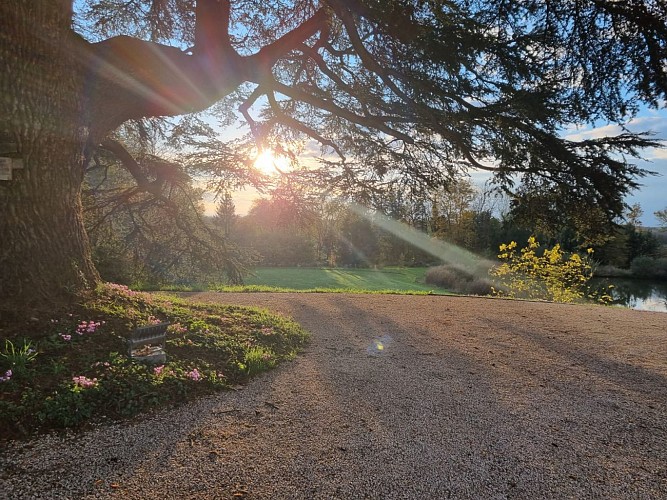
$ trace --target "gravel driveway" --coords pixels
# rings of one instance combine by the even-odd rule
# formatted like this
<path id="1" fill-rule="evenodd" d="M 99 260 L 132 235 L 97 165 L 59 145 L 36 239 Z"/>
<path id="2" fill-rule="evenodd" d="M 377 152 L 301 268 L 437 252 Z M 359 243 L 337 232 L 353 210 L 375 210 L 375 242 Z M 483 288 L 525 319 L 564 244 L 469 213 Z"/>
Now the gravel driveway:
<path id="1" fill-rule="evenodd" d="M 245 389 L 218 395 L 143 420 L 106 427 L 66 438 L 50 436 L 9 448 L 0 455 L 0 495 L 4 498 L 263 498 L 667 498 L 667 314 L 604 308 L 457 297 L 324 294 L 200 294 L 188 294 L 202 300 L 266 307 L 290 315 L 313 333 L 312 343 L 300 358 L 252 381 Z"/>

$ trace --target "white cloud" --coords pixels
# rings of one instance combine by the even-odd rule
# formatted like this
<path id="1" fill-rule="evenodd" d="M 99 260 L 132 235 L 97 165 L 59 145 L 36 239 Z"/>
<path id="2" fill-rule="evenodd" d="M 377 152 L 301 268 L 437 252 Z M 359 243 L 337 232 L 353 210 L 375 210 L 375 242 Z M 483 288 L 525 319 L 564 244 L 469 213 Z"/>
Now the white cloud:
<path id="1" fill-rule="evenodd" d="M 614 136 L 623 133 L 623 129 L 619 126 L 614 124 L 605 125 L 605 126 L 582 130 L 575 133 L 572 133 L 565 135 L 565 139 L 573 141 L 579 141 L 593 139 L 608 136 Z"/>
<path id="2" fill-rule="evenodd" d="M 649 160 L 667 160 L 667 148 L 660 149 L 654 148 L 649 150 L 648 149 L 648 154 L 647 156 Z"/>

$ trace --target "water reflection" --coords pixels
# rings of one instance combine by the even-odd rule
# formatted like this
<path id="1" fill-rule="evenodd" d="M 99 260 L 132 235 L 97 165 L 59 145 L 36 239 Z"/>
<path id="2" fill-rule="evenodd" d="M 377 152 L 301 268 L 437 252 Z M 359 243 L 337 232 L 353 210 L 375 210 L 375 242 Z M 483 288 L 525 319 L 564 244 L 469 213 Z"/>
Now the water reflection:
<path id="1" fill-rule="evenodd" d="M 613 304 L 620 305 L 633 309 L 644 310 L 667 312 L 667 283 L 663 282 L 656 282 L 644 280 L 635 280 L 612 278 L 602 278 L 594 280 L 593 285 L 596 288 L 601 288 L 611 284 L 615 287 L 612 290 Z"/>

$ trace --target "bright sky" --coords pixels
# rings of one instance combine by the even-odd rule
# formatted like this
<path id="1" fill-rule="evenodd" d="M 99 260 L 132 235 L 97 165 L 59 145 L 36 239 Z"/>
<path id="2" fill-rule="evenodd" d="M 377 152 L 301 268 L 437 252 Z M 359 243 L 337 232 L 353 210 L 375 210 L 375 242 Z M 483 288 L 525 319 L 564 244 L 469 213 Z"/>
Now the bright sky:
<path id="1" fill-rule="evenodd" d="M 626 200 L 628 204 L 640 203 L 644 213 L 641 219 L 644 226 L 653 227 L 658 226 L 658 221 L 654 215 L 655 211 L 667 208 L 667 149 L 654 149 L 646 151 L 646 161 L 636 162 L 640 167 L 657 173 L 657 175 L 646 177 L 641 180 L 642 187 Z M 649 131 L 654 133 L 656 139 L 664 140 L 667 148 L 667 110 L 663 102 L 663 107 L 660 111 L 652 110 L 646 110 L 628 124 L 628 129 L 633 132 Z M 608 125 L 600 127 L 576 130 L 572 130 L 566 137 L 573 140 L 589 139 L 606 135 L 614 135 L 622 133 L 622 129 L 616 125 Z"/>

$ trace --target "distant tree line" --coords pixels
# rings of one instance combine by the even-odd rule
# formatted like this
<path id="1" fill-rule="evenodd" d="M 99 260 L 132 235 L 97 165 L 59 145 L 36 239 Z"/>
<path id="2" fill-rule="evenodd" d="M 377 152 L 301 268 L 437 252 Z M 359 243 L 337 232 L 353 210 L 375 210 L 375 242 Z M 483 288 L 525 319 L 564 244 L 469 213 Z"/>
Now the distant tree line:
<path id="1" fill-rule="evenodd" d="M 588 230 L 583 226 L 585 214 L 580 219 L 557 225 L 544 224 L 535 213 L 532 218 L 526 217 L 532 210 L 511 197 L 504 196 L 488 186 L 481 189 L 468 180 L 460 180 L 438 190 L 430 190 L 417 196 L 405 191 L 390 190 L 374 197 L 370 208 L 344 200 L 313 197 L 303 191 L 278 189 L 270 196 L 256 201 L 246 216 L 238 216 L 218 215 L 224 226 L 230 228 L 229 237 L 236 245 L 255 252 L 260 266 L 275 266 L 320 265 L 352 267 L 387 266 L 420 266 L 438 263 L 437 259 L 412 245 L 409 238 L 387 232 L 373 223 L 372 211 L 377 211 L 435 238 L 452 243 L 483 256 L 494 258 L 501 243 L 511 241 L 524 241 L 531 235 L 536 235 L 548 245 L 559 243 L 565 251 L 575 252 L 592 246 L 595 250 L 595 259 L 598 264 L 628 269 L 638 257 L 660 258 L 667 248 L 659 233 L 643 228 L 639 220 L 643 213 L 638 205 L 630 207 L 625 220 L 612 224 L 600 218 L 600 225 Z"/>

